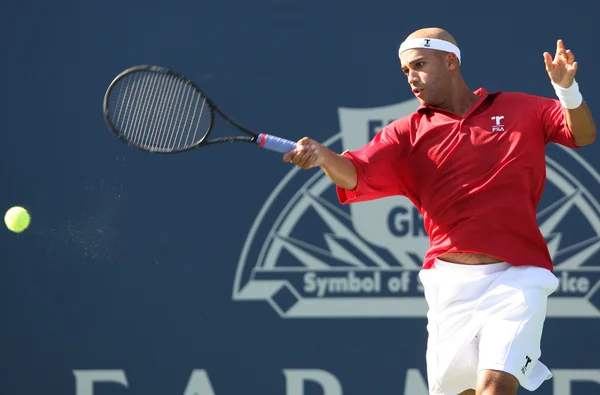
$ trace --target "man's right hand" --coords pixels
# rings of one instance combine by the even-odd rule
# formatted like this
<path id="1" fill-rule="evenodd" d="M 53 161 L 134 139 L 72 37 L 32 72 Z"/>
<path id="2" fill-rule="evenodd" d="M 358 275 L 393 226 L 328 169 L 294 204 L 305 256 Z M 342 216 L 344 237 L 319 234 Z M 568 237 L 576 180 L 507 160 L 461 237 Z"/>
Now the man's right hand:
<path id="1" fill-rule="evenodd" d="M 308 169 L 316 167 L 320 167 L 331 180 L 337 185 L 343 188 L 350 190 L 355 188 L 358 180 L 357 175 L 357 171 L 351 160 L 343 155 L 338 154 L 319 143 L 309 138 L 305 137 L 298 141 L 296 149 L 287 153 L 283 156 L 283 160 L 294 164 L 303 169 Z"/>
<path id="2" fill-rule="evenodd" d="M 314 140 L 307 137 L 298 140 L 296 149 L 286 153 L 283 157 L 283 161 L 295 164 L 295 165 L 304 169 L 308 169 L 324 165 L 326 160 L 327 156 L 334 153 L 327 148 Z"/>

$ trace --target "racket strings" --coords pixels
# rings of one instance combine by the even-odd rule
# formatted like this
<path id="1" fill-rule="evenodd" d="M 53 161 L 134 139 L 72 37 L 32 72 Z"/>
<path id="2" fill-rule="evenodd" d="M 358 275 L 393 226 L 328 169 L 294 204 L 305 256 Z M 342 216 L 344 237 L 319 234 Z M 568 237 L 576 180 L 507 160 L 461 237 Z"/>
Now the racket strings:
<path id="1" fill-rule="evenodd" d="M 203 95 L 192 86 L 176 76 L 151 70 L 145 70 L 129 74 L 119 80 L 110 92 L 108 107 L 109 117 L 115 127 L 126 140 L 135 145 L 148 150 L 162 152 L 171 152 L 185 149 L 196 145 L 209 131 L 212 121 L 212 112 Z"/>

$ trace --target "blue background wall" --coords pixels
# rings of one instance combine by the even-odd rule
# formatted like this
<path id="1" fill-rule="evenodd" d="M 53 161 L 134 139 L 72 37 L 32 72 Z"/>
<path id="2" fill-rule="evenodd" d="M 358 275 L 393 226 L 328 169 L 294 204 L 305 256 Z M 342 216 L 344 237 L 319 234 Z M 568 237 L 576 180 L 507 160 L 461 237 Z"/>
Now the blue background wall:
<path id="1" fill-rule="evenodd" d="M 182 394 L 193 369 L 206 369 L 216 394 L 285 394 L 285 369 L 322 369 L 337 377 L 347 395 L 403 394 L 408 368 L 424 373 L 425 317 L 292 319 L 279 316 L 267 303 L 234 301 L 231 293 L 241 251 L 261 206 L 291 169 L 278 155 L 245 145 L 216 146 L 176 156 L 153 156 L 127 148 L 108 133 L 100 109 L 106 86 L 118 72 L 130 66 L 148 63 L 172 68 L 191 77 L 231 116 L 248 126 L 295 140 L 307 135 L 323 141 L 339 132 L 338 107 L 380 107 L 413 99 L 397 60 L 397 47 L 407 34 L 424 26 L 440 26 L 452 32 L 463 51 L 465 80 L 471 87 L 554 96 L 541 58 L 544 51 L 554 52 L 557 38 L 562 38 L 581 64 L 577 78 L 586 101 L 596 114 L 600 105 L 597 5 L 589 0 L 532 2 L 444 2 L 266 0 L 81 2 L 7 2 L 0 17 L 3 87 L 2 103 L 3 141 L 0 159 L 0 209 L 22 204 L 33 213 L 32 227 L 20 235 L 0 230 L 0 394 L 76 394 L 74 370 L 123 369 L 130 385 L 99 384 L 94 394 Z M 551 369 L 600 369 L 600 318 L 548 318 L 542 358 Z M 563 232 L 568 236 L 590 227 L 584 214 L 566 218 Z M 597 198 L 600 187 L 582 167 L 569 169 Z M 577 154 L 594 168 L 600 170 L 597 144 L 578 150 Z M 600 393 L 600 384 L 581 382 L 571 386 L 571 394 Z M 318 384 L 307 383 L 303 394 L 324 394 Z M 538 393 L 553 394 L 553 382 L 546 382 Z M 301 180 L 288 184 L 288 192 L 301 187 Z M 589 267 L 600 264 L 600 255 L 588 261 Z M 600 308 L 598 294 L 589 298 Z M 590 271 L 592 285 L 599 279 Z"/>

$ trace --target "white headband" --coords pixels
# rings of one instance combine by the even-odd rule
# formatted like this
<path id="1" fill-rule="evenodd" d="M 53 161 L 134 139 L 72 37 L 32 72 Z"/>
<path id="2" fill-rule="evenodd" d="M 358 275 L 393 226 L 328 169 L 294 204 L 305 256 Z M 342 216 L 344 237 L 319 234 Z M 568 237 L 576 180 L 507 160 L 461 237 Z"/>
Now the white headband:
<path id="1" fill-rule="evenodd" d="M 438 39 L 428 38 L 418 38 L 404 41 L 401 45 L 398 54 L 399 58 L 403 51 L 411 49 L 420 48 L 433 49 L 453 53 L 456 55 L 459 61 L 459 65 L 461 62 L 461 57 L 459 48 L 453 44 L 447 41 Z"/>

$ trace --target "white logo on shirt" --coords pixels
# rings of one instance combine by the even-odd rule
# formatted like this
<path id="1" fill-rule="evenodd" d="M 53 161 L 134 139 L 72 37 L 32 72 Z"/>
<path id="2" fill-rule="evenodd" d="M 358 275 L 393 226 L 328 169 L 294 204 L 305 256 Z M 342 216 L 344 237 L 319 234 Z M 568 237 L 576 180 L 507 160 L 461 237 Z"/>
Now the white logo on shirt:
<path id="1" fill-rule="evenodd" d="M 495 132 L 501 132 L 505 131 L 504 126 L 505 125 L 501 124 L 501 120 L 504 119 L 504 116 L 494 116 L 490 118 L 496 122 L 495 125 L 492 126 L 492 131 Z"/>

